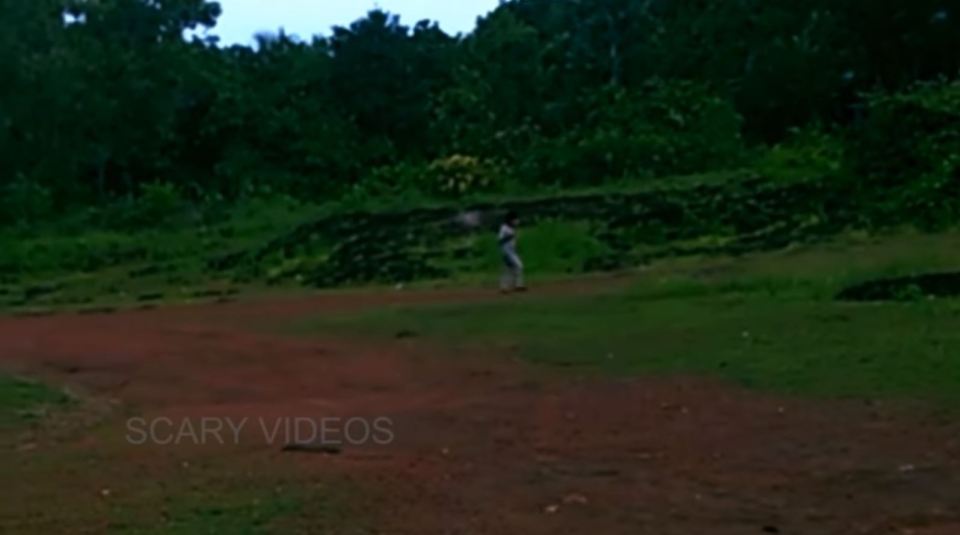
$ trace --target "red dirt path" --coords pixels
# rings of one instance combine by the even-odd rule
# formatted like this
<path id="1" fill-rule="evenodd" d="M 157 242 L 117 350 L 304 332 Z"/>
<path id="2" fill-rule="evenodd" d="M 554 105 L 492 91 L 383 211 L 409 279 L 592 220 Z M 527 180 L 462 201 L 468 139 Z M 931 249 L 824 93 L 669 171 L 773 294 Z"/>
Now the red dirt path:
<path id="1" fill-rule="evenodd" d="M 809 534 L 960 534 L 960 427 L 928 410 L 862 402 L 829 402 L 781 398 L 696 379 L 575 380 L 558 378 L 497 355 L 448 355 L 422 341 L 398 340 L 391 343 L 274 334 L 269 328 L 307 315 L 396 302 L 484 299 L 484 293 L 464 292 L 342 294 L 124 312 L 111 315 L 68 315 L 0 319 L 0 367 L 59 381 L 110 407 L 99 426 L 20 437 L 0 464 L 0 472 L 16 486 L 0 507 L 0 533 L 100 533 L 110 528 L 111 504 L 153 489 L 158 504 L 184 482 L 195 490 L 230 477 L 255 487 L 274 475 L 278 485 L 347 482 L 354 490 L 351 512 L 369 517 L 367 530 L 348 533 L 431 534 Z M 390 417 L 397 440 L 390 445 L 347 446 L 340 456 L 285 452 L 248 428 L 240 445 L 133 446 L 126 443 L 125 417 L 137 415 L 196 421 L 203 417 Z M 342 533 L 319 517 L 314 525 L 309 518 L 283 532 Z M 141 511 L 161 520 L 161 506 Z"/>

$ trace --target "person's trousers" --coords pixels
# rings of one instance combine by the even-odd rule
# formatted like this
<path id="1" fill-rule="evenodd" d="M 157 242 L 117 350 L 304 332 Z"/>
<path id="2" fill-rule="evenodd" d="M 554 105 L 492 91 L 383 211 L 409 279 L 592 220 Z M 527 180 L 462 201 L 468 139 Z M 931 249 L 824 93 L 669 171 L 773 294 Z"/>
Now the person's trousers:
<path id="1" fill-rule="evenodd" d="M 504 268 L 501 280 L 501 290 L 512 290 L 524 287 L 523 274 L 523 264 L 519 256 L 514 253 L 504 253 L 503 257 L 504 263 Z"/>

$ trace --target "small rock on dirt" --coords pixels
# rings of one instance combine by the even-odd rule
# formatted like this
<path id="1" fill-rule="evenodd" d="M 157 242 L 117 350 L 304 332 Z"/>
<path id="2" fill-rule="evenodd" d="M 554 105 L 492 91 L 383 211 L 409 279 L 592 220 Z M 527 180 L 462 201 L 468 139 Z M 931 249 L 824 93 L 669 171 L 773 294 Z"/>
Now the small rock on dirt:
<path id="1" fill-rule="evenodd" d="M 287 452 L 316 453 L 320 453 L 330 455 L 340 455 L 343 451 L 341 445 L 317 443 L 292 443 L 284 446 L 282 451 Z"/>
<path id="2" fill-rule="evenodd" d="M 417 337 L 417 333 L 415 331 L 407 329 L 398 331 L 395 335 L 395 339 L 408 339 Z"/>

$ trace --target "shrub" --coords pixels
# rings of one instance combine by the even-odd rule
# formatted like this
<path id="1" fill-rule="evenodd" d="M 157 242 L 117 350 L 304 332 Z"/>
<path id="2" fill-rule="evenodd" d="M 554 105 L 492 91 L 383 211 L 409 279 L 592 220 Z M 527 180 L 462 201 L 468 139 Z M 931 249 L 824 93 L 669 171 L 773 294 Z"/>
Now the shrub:
<path id="1" fill-rule="evenodd" d="M 41 185 L 23 178 L 18 178 L 0 189 L 0 218 L 2 223 L 16 223 L 23 224 L 33 222 L 46 217 L 52 213 L 52 197 L 49 190 Z"/>
<path id="2" fill-rule="evenodd" d="M 371 170 L 347 194 L 348 200 L 364 199 L 390 196 L 416 189 L 421 176 L 427 171 L 422 164 L 415 164 L 402 162 L 397 164 L 378 167 Z"/>
<path id="3" fill-rule="evenodd" d="M 740 163 L 744 154 L 740 131 L 741 119 L 731 103 L 714 95 L 704 85 L 683 81 L 651 81 L 643 90 L 634 91 L 611 89 L 586 98 L 583 103 L 586 119 L 583 124 L 556 138 L 543 141 L 535 147 L 525 166 L 526 174 L 533 174 L 542 182 L 561 185 L 593 183 L 627 177 L 652 177 L 692 173 L 733 167 Z"/>
<path id="4" fill-rule="evenodd" d="M 376 168 L 367 175 L 352 193 L 352 197 L 374 198 L 401 195 L 420 195 L 443 198 L 466 196 L 496 190 L 502 182 L 502 177 L 506 172 L 502 166 L 490 161 L 471 156 L 457 154 L 428 163 L 404 163 Z"/>
<path id="5" fill-rule="evenodd" d="M 169 183 L 161 182 L 142 184 L 139 197 L 116 200 L 99 210 L 96 218 L 99 225 L 107 228 L 120 229 L 134 229 L 155 228 L 170 224 L 183 217 L 187 212 L 189 205 L 183 197 L 177 187 Z"/>
<path id="6" fill-rule="evenodd" d="M 755 169 L 765 176 L 773 178 L 809 178 L 829 176 L 838 172 L 843 168 L 844 156 L 844 141 L 817 124 L 813 124 L 802 128 L 793 129 L 787 140 L 763 152 L 755 164 Z"/>
<path id="7" fill-rule="evenodd" d="M 427 167 L 427 191 L 444 196 L 458 196 L 490 191 L 496 188 L 501 177 L 502 170 L 495 164 L 472 156 L 454 155 L 449 157 L 436 160 Z"/>
<path id="8" fill-rule="evenodd" d="M 902 93 L 894 94 L 875 93 L 868 96 L 868 116 L 853 138 L 852 165 L 862 175 L 895 183 L 931 175 L 950 176 L 957 167 L 960 150 L 960 82 L 947 82 L 921 83 Z"/>
<path id="9" fill-rule="evenodd" d="M 851 138 L 850 165 L 861 176 L 860 194 L 871 200 L 869 209 L 878 213 L 875 217 L 886 221 L 912 223 L 929 230 L 941 228 L 955 223 L 960 215 L 960 82 L 938 82 L 919 84 L 904 92 L 891 95 L 878 93 L 868 96 L 868 117 Z"/>

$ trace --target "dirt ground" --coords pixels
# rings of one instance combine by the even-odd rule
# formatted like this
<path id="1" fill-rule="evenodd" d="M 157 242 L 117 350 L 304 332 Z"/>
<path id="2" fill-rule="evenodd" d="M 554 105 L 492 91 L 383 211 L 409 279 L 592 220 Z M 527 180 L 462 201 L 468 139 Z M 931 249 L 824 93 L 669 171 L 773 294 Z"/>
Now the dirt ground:
<path id="1" fill-rule="evenodd" d="M 233 482 L 321 485 L 331 482 L 352 489 L 349 510 L 365 519 L 362 533 L 405 534 L 684 534 L 892 534 L 943 535 L 960 533 L 960 426 L 934 409 L 868 401 L 824 401 L 780 397 L 695 378 L 581 379 L 557 376 L 495 353 L 451 354 L 418 338 L 381 342 L 287 334 L 273 328 L 307 315 L 400 302 L 486 299 L 482 291 L 428 291 L 416 293 L 347 293 L 87 315 L 70 314 L 0 319 L 0 367 L 62 383 L 90 400 L 85 410 L 91 422 L 51 424 L 38 434 L 25 434 L 6 447 L 1 472 L 8 481 L 0 509 L 0 531 L 15 533 L 99 533 L 110 529 L 116 505 L 151 488 L 159 501 L 183 486 L 216 488 L 229 473 Z M 142 446 L 128 444 L 126 421 L 129 416 L 164 417 L 177 421 L 207 417 L 264 418 L 303 417 L 390 418 L 395 440 L 389 444 L 346 445 L 340 455 L 288 452 L 249 429 L 239 444 Z M 315 525 L 309 514 L 286 532 L 346 533 L 317 516 Z M 162 519 L 160 508 L 149 507 L 140 513 Z"/>

